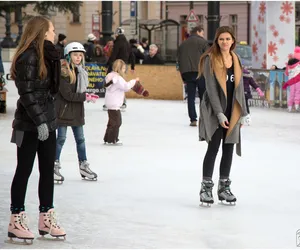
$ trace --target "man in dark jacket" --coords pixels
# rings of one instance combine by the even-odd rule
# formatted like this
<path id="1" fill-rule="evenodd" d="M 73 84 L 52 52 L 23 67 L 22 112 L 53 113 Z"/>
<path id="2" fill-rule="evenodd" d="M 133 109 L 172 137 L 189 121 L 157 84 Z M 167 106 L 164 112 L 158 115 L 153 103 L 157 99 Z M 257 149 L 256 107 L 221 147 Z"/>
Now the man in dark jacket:
<path id="1" fill-rule="evenodd" d="M 203 38 L 203 29 L 201 26 L 197 26 L 192 29 L 191 34 L 179 47 L 178 52 L 178 58 L 179 70 L 181 74 L 183 81 L 187 84 L 188 104 L 188 111 L 191 123 L 190 122 L 190 126 L 197 126 L 197 115 L 195 107 L 195 99 L 196 89 L 198 89 L 200 100 L 202 100 L 203 93 L 205 92 L 205 80 L 203 76 L 196 80 L 198 73 L 198 66 L 200 59 L 201 55 L 209 48 L 208 42 Z"/>
<path id="2" fill-rule="evenodd" d="M 86 43 L 83 45 L 86 51 L 85 56 L 86 63 L 87 62 L 92 62 L 92 60 L 95 54 L 95 42 L 97 39 L 97 37 L 92 33 L 91 32 L 88 36 L 87 43 Z"/>
<path id="3" fill-rule="evenodd" d="M 161 65 L 165 64 L 164 63 L 164 61 L 158 52 L 158 48 L 155 44 L 151 44 L 149 47 L 149 55 L 144 58 L 143 64 Z"/>
<path id="4" fill-rule="evenodd" d="M 64 59 L 64 48 L 67 43 L 67 40 L 65 35 L 63 34 L 59 34 L 58 37 L 58 41 L 56 45 L 57 50 L 59 50 L 61 55 L 61 59 Z"/>
<path id="5" fill-rule="evenodd" d="M 112 53 L 107 63 L 108 69 L 108 74 L 111 70 L 113 64 L 115 60 L 120 59 L 124 61 L 126 63 L 130 63 L 131 65 L 131 70 L 134 71 L 135 67 L 135 60 L 134 55 L 132 52 L 131 47 L 124 34 L 124 30 L 120 26 L 116 31 L 115 33 L 116 39 L 115 39 L 113 48 Z"/>

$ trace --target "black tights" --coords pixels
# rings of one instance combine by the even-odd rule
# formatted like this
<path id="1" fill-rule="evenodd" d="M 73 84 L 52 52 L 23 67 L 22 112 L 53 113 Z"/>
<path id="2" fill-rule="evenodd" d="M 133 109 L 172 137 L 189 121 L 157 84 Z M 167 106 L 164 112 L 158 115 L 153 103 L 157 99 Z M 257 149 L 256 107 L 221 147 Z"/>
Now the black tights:
<path id="1" fill-rule="evenodd" d="M 215 132 L 211 140 L 208 144 L 208 146 L 206 154 L 203 163 L 203 179 L 211 179 L 213 174 L 214 169 L 215 161 L 219 148 L 221 140 L 222 140 L 222 156 L 220 166 L 220 179 L 225 179 L 229 178 L 232 161 L 233 154 L 234 144 L 228 144 L 224 143 L 224 141 L 226 134 L 227 130 L 223 128 L 220 126 Z"/>
<path id="2" fill-rule="evenodd" d="M 11 187 L 11 213 L 18 213 L 25 210 L 25 199 L 28 181 L 32 171 L 36 154 L 38 155 L 39 170 L 40 174 L 38 191 L 40 204 L 40 212 L 44 212 L 53 207 L 54 174 L 54 167 L 56 144 L 56 136 L 55 131 L 49 133 L 49 138 L 44 141 L 38 141 L 36 132 L 29 132 L 25 131 L 21 147 L 17 147 L 17 166 Z"/>

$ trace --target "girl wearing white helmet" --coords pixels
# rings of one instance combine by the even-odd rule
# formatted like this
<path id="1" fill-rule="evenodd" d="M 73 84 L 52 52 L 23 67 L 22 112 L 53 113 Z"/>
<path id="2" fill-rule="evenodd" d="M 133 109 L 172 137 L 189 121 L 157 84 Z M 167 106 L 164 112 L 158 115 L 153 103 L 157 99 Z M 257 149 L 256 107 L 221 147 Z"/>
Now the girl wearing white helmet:
<path id="1" fill-rule="evenodd" d="M 95 102 L 99 97 L 96 95 L 87 93 L 88 81 L 88 74 L 84 67 L 84 53 L 86 52 L 82 44 L 77 42 L 72 42 L 67 45 L 64 50 L 65 59 L 61 60 L 61 69 L 62 69 L 60 86 L 56 101 L 56 106 L 58 129 L 56 147 L 56 158 L 54 170 L 54 180 L 61 183 L 64 181 L 64 177 L 60 174 L 59 169 L 61 168 L 60 161 L 60 155 L 66 139 L 67 127 L 71 127 L 74 135 L 77 147 L 77 152 L 79 164 L 79 170 L 82 177 L 92 180 L 96 180 L 98 175 L 91 170 L 87 161 L 85 141 L 83 126 L 85 124 L 84 115 L 84 101 L 90 101 Z"/>

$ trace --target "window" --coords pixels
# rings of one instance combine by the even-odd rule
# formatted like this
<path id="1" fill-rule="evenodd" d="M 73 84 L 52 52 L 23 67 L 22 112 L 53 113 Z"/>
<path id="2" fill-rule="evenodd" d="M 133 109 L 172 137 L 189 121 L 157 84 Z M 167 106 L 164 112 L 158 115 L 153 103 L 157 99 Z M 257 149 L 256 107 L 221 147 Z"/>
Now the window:
<path id="1" fill-rule="evenodd" d="M 239 35 L 237 33 L 238 29 L 238 16 L 236 15 L 229 15 L 229 26 L 231 26 L 233 30 L 236 37 Z"/>
<path id="2" fill-rule="evenodd" d="M 80 6 L 78 6 L 78 8 L 77 6 L 73 12 L 73 23 L 79 23 L 80 21 Z"/>

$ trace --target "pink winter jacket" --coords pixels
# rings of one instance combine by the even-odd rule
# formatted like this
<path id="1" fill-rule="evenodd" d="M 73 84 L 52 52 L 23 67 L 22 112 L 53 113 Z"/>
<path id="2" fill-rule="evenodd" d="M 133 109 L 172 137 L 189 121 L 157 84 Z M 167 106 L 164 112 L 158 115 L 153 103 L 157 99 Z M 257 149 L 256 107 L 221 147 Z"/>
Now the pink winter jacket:
<path id="1" fill-rule="evenodd" d="M 108 109 L 113 110 L 119 110 L 123 103 L 125 95 L 125 91 L 126 92 L 130 91 L 133 86 L 135 85 L 136 81 L 135 79 L 128 82 L 125 81 L 119 74 L 115 72 L 111 72 L 106 76 L 105 80 L 108 84 L 112 79 L 113 83 L 114 84 L 112 84 L 106 88 L 105 99 L 105 104 Z"/>

